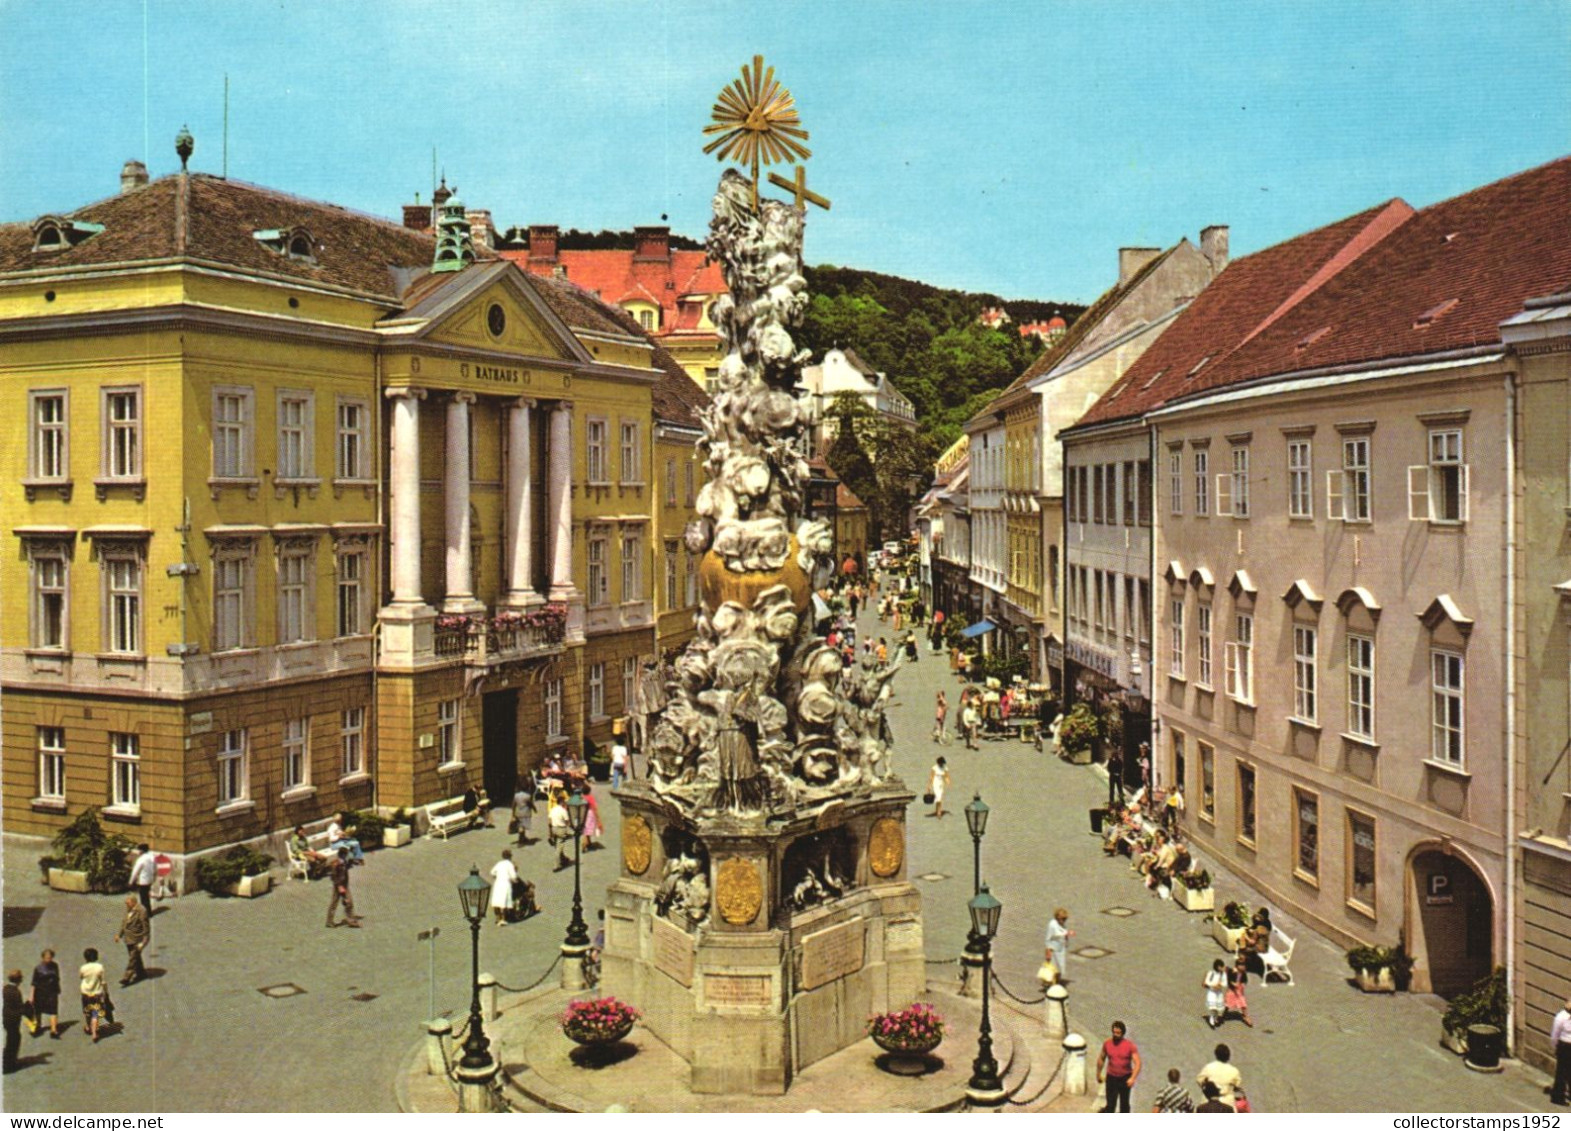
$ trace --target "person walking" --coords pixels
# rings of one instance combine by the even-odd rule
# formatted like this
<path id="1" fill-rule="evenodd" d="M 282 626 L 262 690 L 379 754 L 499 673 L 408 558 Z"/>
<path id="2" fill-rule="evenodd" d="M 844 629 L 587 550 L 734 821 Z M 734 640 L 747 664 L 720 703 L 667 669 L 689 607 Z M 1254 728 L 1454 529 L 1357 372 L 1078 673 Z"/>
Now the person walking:
<path id="1" fill-rule="evenodd" d="M 587 807 L 583 835 L 583 851 L 588 852 L 603 847 L 599 842 L 604 830 L 593 789 L 584 790 L 583 797 Z"/>
<path id="2" fill-rule="evenodd" d="M 1165 801 L 1163 816 L 1165 827 L 1171 832 L 1177 832 L 1185 809 L 1185 802 L 1183 796 L 1181 783 L 1175 783 L 1169 791 Z"/>
<path id="3" fill-rule="evenodd" d="M 157 878 L 157 864 L 155 855 L 151 851 L 147 843 L 137 845 L 138 854 L 132 865 L 129 882 L 144 907 L 151 916 L 151 889 Z"/>
<path id="4" fill-rule="evenodd" d="M 1169 1068 L 1167 1075 L 1168 1086 L 1159 1093 L 1152 1109 L 1152 1113 L 1191 1113 L 1195 1111 L 1193 1099 L 1188 1090 L 1181 1084 L 1181 1072 L 1177 1067 Z"/>
<path id="5" fill-rule="evenodd" d="M 939 756 L 930 772 L 927 792 L 931 794 L 934 806 L 934 812 L 929 815 L 940 819 L 944 814 L 943 803 L 946 789 L 950 783 L 950 776 L 946 760 L 943 756 Z"/>
<path id="6" fill-rule="evenodd" d="M 1066 983 L 1067 963 L 1067 939 L 1074 936 L 1075 932 L 1066 926 L 1069 914 L 1066 908 L 1058 906 L 1049 922 L 1046 930 L 1045 945 L 1045 958 L 1055 965 L 1058 985 Z"/>
<path id="7" fill-rule="evenodd" d="M 859 593 L 857 587 L 853 586 L 849 589 L 848 601 L 851 614 L 853 619 L 857 616 L 860 600 Z"/>
<path id="8" fill-rule="evenodd" d="M 511 849 L 504 849 L 500 859 L 490 870 L 492 882 L 489 904 L 495 916 L 495 922 L 498 927 L 506 925 L 508 913 L 514 903 L 514 887 L 521 879 L 512 860 Z"/>
<path id="9" fill-rule="evenodd" d="M 1208 1025 L 1215 1030 L 1221 1025 L 1225 1009 L 1225 994 L 1228 983 L 1228 977 L 1225 971 L 1225 962 L 1221 959 L 1216 959 L 1203 979 Z"/>
<path id="10" fill-rule="evenodd" d="M 1123 805 L 1125 801 L 1124 782 L 1124 762 L 1122 749 L 1116 743 L 1109 751 L 1106 764 L 1109 788 L 1108 799 L 1108 808 L 1112 808 L 1115 804 Z"/>
<path id="11" fill-rule="evenodd" d="M 4 1033 L 3 1074 L 11 1074 L 18 1070 L 22 1023 L 25 1012 L 23 996 L 20 988 L 23 976 L 21 969 L 11 969 L 7 974 L 3 992 L 3 1006 L 0 1010 L 0 1019 L 3 1023 Z"/>
<path id="12" fill-rule="evenodd" d="M 46 948 L 42 952 L 40 961 L 33 971 L 31 980 L 30 1001 L 35 1026 L 34 1031 L 35 1037 L 46 1015 L 49 1019 L 50 1039 L 59 1039 L 60 1035 L 58 1014 L 61 989 L 61 979 L 59 966 L 55 959 L 55 951 Z"/>
<path id="13" fill-rule="evenodd" d="M 123 987 L 132 985 L 145 979 L 146 975 L 142 954 L 150 938 L 150 923 L 148 910 L 143 907 L 135 895 L 127 895 L 125 902 L 126 911 L 120 930 L 115 936 L 115 942 L 125 942 L 128 958 L 126 969 L 119 983 Z"/>
<path id="14" fill-rule="evenodd" d="M 930 623 L 930 637 L 932 650 L 936 653 L 941 651 L 944 637 L 943 627 L 946 615 L 943 609 L 936 609 Z"/>
<path id="15" fill-rule="evenodd" d="M 84 964 L 79 968 L 79 986 L 84 1022 L 84 1031 L 96 1044 L 100 1038 L 100 1024 L 113 1024 L 113 1006 L 107 990 L 105 971 L 96 948 L 89 947 L 83 951 Z"/>
<path id="16" fill-rule="evenodd" d="M 1237 1093 L 1241 1086 L 1241 1073 L 1231 1062 L 1231 1049 L 1224 1043 L 1219 1043 L 1214 1050 L 1214 1059 L 1204 1067 L 1197 1076 L 1197 1083 L 1203 1086 L 1208 1083 L 1215 1086 L 1218 1092 L 1218 1100 L 1233 1110 L 1237 1108 Z"/>
<path id="17" fill-rule="evenodd" d="M 360 928 L 362 920 L 355 914 L 350 889 L 350 870 L 352 865 L 349 847 L 340 847 L 331 868 L 332 893 L 327 915 L 326 927 L 332 928 L 338 925 L 335 921 L 335 914 L 341 902 L 345 915 L 344 924 L 352 928 Z"/>
<path id="18" fill-rule="evenodd" d="M 536 808 L 535 795 L 535 779 L 532 771 L 527 771 L 520 777 L 513 800 L 513 818 L 517 837 L 516 846 L 523 847 L 533 843 L 529 837 Z"/>
<path id="19" fill-rule="evenodd" d="M 1555 1051 L 1556 1061 L 1556 1072 L 1551 1094 L 1551 1102 L 1558 1106 L 1571 1106 L 1571 999 L 1567 999 L 1560 1011 L 1555 1014 L 1550 1029 L 1550 1042 Z"/>
<path id="20" fill-rule="evenodd" d="M 628 769 L 630 754 L 624 740 L 619 735 L 613 744 L 610 757 L 611 769 L 611 784 L 613 790 L 619 789 L 628 776 Z"/>
<path id="21" fill-rule="evenodd" d="M 557 862 L 554 870 L 559 871 L 572 866 L 572 859 L 568 850 L 574 838 L 570 816 L 565 803 L 565 794 L 559 790 L 553 792 L 548 808 L 548 825 L 550 842 L 557 849 Z"/>
<path id="22" fill-rule="evenodd" d="M 914 663 L 920 660 L 918 642 L 914 632 L 908 632 L 907 636 L 904 642 L 904 649 L 907 660 Z"/>
<path id="23" fill-rule="evenodd" d="M 944 691 L 940 688 L 937 692 L 935 706 L 935 725 L 933 736 L 934 742 L 942 742 L 945 737 L 945 732 L 948 708 L 947 699 Z"/>
<path id="24" fill-rule="evenodd" d="M 975 698 L 966 701 L 961 711 L 961 721 L 965 734 L 966 748 L 970 750 L 978 750 L 977 742 L 980 725 L 980 716 L 975 705 Z"/>
<path id="25" fill-rule="evenodd" d="M 1248 1027 L 1253 1027 L 1253 1023 L 1249 1016 L 1245 988 L 1248 982 L 1248 975 L 1245 956 L 1239 955 L 1236 960 L 1234 967 L 1228 971 L 1226 977 L 1227 987 L 1224 1000 L 1224 1020 L 1227 1013 L 1237 1013 Z"/>
<path id="26" fill-rule="evenodd" d="M 1126 1037 L 1127 1028 L 1120 1019 L 1111 1023 L 1111 1037 L 1103 1043 L 1097 1062 L 1097 1082 L 1106 1084 L 1106 1106 L 1102 1109 L 1102 1113 L 1131 1112 L 1130 1097 L 1141 1068 L 1138 1046 Z"/>

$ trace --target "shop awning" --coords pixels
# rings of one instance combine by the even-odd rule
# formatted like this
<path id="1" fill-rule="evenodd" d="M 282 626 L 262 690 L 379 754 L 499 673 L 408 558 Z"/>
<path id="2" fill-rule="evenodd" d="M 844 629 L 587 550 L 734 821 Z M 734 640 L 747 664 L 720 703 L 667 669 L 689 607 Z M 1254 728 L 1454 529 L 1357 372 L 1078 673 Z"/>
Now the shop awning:
<path id="1" fill-rule="evenodd" d="M 976 623 L 968 626 L 961 631 L 961 636 L 965 638 L 974 638 L 992 630 L 996 627 L 994 623 L 989 620 L 984 619 Z"/>

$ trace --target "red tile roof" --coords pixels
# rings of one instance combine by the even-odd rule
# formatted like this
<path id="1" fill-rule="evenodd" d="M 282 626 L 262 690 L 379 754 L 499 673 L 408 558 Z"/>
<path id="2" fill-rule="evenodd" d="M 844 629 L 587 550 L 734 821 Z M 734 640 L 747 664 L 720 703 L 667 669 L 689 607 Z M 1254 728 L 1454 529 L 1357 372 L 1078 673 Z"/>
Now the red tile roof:
<path id="1" fill-rule="evenodd" d="M 839 510 L 867 509 L 866 504 L 841 480 L 836 486 L 836 505 Z"/>
<path id="2" fill-rule="evenodd" d="M 697 295 L 714 296 L 727 290 L 718 264 L 708 262 L 703 251 L 672 249 L 666 259 L 638 258 L 633 250 L 561 250 L 554 261 L 530 260 L 528 249 L 500 251 L 502 257 L 513 261 L 533 275 L 552 276 L 558 264 L 564 268 L 567 280 L 586 290 L 597 294 L 604 302 L 617 305 L 632 301 L 648 302 L 661 307 L 660 335 L 686 331 L 712 336 L 714 331 L 697 331 L 702 303 L 679 301 Z"/>

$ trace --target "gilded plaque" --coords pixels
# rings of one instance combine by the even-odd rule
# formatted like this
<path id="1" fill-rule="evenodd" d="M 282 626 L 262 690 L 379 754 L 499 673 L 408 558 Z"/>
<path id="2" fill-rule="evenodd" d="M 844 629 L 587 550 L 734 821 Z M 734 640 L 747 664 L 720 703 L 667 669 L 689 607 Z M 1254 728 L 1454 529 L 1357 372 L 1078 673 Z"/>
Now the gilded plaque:
<path id="1" fill-rule="evenodd" d="M 622 829 L 622 843 L 624 863 L 630 873 L 642 876 L 650 867 L 652 838 L 650 826 L 644 818 L 636 814 L 630 816 L 624 821 Z"/>
<path id="2" fill-rule="evenodd" d="M 715 900 L 721 915 L 725 921 L 734 925 L 745 925 L 754 921 L 762 905 L 763 893 L 762 879 L 755 864 L 741 857 L 731 857 L 722 862 L 717 870 Z"/>
<path id="3" fill-rule="evenodd" d="M 904 837 L 902 823 L 893 818 L 885 817 L 876 821 L 871 828 L 869 843 L 869 866 L 876 876 L 885 878 L 895 875 L 903 865 Z"/>

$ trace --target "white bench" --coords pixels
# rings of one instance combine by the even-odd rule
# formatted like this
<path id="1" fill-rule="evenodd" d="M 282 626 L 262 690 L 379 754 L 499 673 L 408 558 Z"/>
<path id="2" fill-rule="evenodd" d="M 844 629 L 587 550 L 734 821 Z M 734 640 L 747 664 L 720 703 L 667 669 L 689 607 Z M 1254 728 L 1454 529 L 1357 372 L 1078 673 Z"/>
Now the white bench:
<path id="1" fill-rule="evenodd" d="M 1296 940 L 1283 934 L 1280 930 L 1273 927 L 1267 952 L 1261 956 L 1264 967 L 1262 985 L 1268 984 L 1273 975 L 1285 978 L 1287 986 L 1295 983 L 1289 965 Z"/>
<path id="2" fill-rule="evenodd" d="M 323 859 L 317 860 L 303 856 L 296 855 L 292 850 L 288 852 L 288 874 L 290 879 L 299 879 L 308 881 L 326 873 L 330 865 L 328 849 L 328 835 L 326 829 L 307 836 L 307 843 L 310 851 L 320 854 Z"/>
<path id="3" fill-rule="evenodd" d="M 470 812 L 464 812 L 462 795 L 429 804 L 424 807 L 428 823 L 427 838 L 438 835 L 445 841 L 452 830 L 470 827 L 476 823 L 489 824 L 489 802 L 483 790 L 478 790 L 478 807 Z"/>

